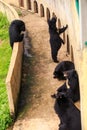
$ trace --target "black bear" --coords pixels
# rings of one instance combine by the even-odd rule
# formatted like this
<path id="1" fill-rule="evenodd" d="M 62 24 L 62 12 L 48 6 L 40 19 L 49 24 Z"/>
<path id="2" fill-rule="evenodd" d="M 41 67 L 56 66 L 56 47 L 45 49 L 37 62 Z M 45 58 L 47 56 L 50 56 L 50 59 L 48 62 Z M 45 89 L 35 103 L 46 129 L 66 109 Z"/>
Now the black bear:
<path id="1" fill-rule="evenodd" d="M 9 28 L 9 32 L 10 44 L 11 48 L 13 48 L 14 42 L 21 42 L 23 39 L 24 33 L 23 33 L 25 30 L 25 23 L 21 20 L 13 20 L 10 25 Z"/>
<path id="2" fill-rule="evenodd" d="M 54 73 L 53 71 L 54 78 L 56 78 L 60 80 L 65 80 L 66 79 L 64 75 L 64 72 L 70 70 L 75 69 L 74 63 L 70 61 L 63 61 L 59 63 L 55 68 Z"/>
<path id="3" fill-rule="evenodd" d="M 54 107 L 56 114 L 58 114 L 59 120 L 60 118 L 59 130 L 81 130 L 81 117 L 79 109 L 75 106 L 71 99 L 68 97 L 66 93 L 62 92 L 58 93 L 56 94 L 58 95 L 55 95 L 52 97 L 56 99 Z"/>
<path id="4" fill-rule="evenodd" d="M 57 59 L 58 51 L 60 48 L 63 42 L 64 45 L 64 42 L 60 36 L 61 32 L 62 33 L 67 29 L 68 25 L 66 25 L 66 27 L 61 28 L 57 29 L 56 24 L 57 18 L 56 17 L 52 17 L 52 19 L 50 20 L 48 20 L 49 31 L 50 37 L 50 41 L 51 51 L 51 55 L 54 62 L 58 63 L 59 61 Z"/>
<path id="5" fill-rule="evenodd" d="M 66 81 L 64 84 L 60 86 L 57 90 L 57 93 L 62 92 L 67 92 L 67 89 L 70 89 L 70 85 L 68 88 L 66 83 Z M 54 95 L 55 95 L 55 94 L 54 93 Z"/>
<path id="6" fill-rule="evenodd" d="M 70 70 L 72 71 L 68 71 L 67 74 L 67 81 L 61 86 L 57 89 L 57 93 L 62 92 L 66 92 L 68 97 L 72 99 L 73 102 L 75 102 L 79 100 L 80 100 L 80 95 L 79 86 L 79 82 L 78 75 L 76 71 L 77 70 Z M 55 94 L 54 93 L 54 95 L 55 95 Z"/>
<path id="7" fill-rule="evenodd" d="M 76 70 L 72 70 L 65 72 L 67 76 L 68 84 L 70 86 L 70 90 L 72 94 L 73 95 L 69 94 L 71 95 L 74 102 L 78 101 L 79 99 L 80 101 L 80 96 L 79 83 L 79 78 Z"/>

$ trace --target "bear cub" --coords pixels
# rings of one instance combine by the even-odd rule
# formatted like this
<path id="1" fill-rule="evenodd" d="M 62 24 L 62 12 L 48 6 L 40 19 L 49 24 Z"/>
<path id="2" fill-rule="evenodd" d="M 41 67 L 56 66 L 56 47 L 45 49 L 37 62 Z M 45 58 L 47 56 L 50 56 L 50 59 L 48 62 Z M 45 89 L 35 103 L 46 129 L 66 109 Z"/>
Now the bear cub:
<path id="1" fill-rule="evenodd" d="M 57 58 L 58 52 L 61 47 L 62 44 L 64 44 L 64 42 L 60 36 L 60 34 L 64 32 L 68 27 L 68 25 L 65 26 L 65 27 L 57 29 L 56 25 L 57 19 L 56 17 L 52 17 L 52 19 L 48 19 L 48 22 L 47 20 L 48 24 L 50 37 L 50 41 L 51 51 L 51 55 L 54 62 L 58 63 L 59 62 Z"/>
<path id="2" fill-rule="evenodd" d="M 67 71 L 74 69 L 75 69 L 74 63 L 70 61 L 63 61 L 59 63 L 55 68 L 53 74 L 55 79 L 56 78 L 59 80 L 65 80 L 66 79 L 64 75 L 64 72 Z"/>
<path id="3" fill-rule="evenodd" d="M 58 115 L 60 119 L 59 130 L 81 130 L 81 117 L 79 109 L 74 105 L 73 101 L 69 98 L 68 97 L 66 93 L 62 92 L 58 93 L 56 95 L 52 96 L 52 97 L 56 99 L 54 107 L 56 114 L 58 114 Z"/>
<path id="4" fill-rule="evenodd" d="M 9 28 L 9 33 L 10 45 L 13 50 L 14 41 L 15 42 L 21 42 L 23 40 L 25 28 L 25 23 L 21 20 L 13 20 L 10 25 Z"/>

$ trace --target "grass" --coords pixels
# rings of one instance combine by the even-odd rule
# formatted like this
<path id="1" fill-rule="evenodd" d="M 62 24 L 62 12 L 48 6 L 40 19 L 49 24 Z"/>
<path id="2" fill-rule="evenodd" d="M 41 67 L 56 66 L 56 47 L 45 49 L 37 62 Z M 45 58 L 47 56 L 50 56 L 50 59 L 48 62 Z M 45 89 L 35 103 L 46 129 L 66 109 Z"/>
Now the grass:
<path id="1" fill-rule="evenodd" d="M 11 54 L 12 53 L 11 49 L 9 45 L 9 38 L 8 31 L 9 23 L 6 17 L 7 16 L 4 16 L 1 12 L 0 14 L 0 130 L 6 130 L 6 129 L 10 124 L 12 121 L 11 116 L 10 118 L 9 108 L 7 95 L 6 86 L 5 82 L 8 71 L 9 66 L 10 62 Z"/>

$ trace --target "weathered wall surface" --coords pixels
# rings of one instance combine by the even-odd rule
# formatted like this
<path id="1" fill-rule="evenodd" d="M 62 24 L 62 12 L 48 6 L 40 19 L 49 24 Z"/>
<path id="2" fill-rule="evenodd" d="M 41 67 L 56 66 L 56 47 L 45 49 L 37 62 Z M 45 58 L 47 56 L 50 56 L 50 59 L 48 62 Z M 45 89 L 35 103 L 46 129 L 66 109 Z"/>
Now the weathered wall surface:
<path id="1" fill-rule="evenodd" d="M 5 1 L 0 0 L 0 11 L 6 15 L 9 21 L 10 22 L 16 18 L 17 19 L 19 19 L 19 17 L 17 13 L 14 9 L 15 8 L 13 8 L 4 2 Z"/>
<path id="2" fill-rule="evenodd" d="M 18 42 L 19 43 L 14 43 L 14 45 L 11 58 L 10 64 L 6 80 L 6 84 L 8 96 L 10 110 L 11 116 L 15 117 L 16 112 L 17 108 L 17 104 L 20 90 L 21 75 L 22 62 L 23 48 L 23 44 Z"/>
<path id="3" fill-rule="evenodd" d="M 11 57 L 10 64 L 6 80 L 6 85 L 8 97 L 9 105 L 11 116 L 15 117 L 15 116 L 17 105 L 18 98 L 20 89 L 21 73 L 22 62 L 23 48 L 23 43 L 15 43 L 12 51 L 12 55 Z M 17 13 L 14 9 L 14 8 L 10 6 L 4 2 L 0 0 L 0 11 L 7 15 L 7 17 L 10 22 L 15 19 L 19 19 L 19 17 Z"/>
<path id="4" fill-rule="evenodd" d="M 4 1 L 9 4 L 10 4 L 14 5 L 19 6 L 19 1 L 21 0 L 2 0 Z"/>

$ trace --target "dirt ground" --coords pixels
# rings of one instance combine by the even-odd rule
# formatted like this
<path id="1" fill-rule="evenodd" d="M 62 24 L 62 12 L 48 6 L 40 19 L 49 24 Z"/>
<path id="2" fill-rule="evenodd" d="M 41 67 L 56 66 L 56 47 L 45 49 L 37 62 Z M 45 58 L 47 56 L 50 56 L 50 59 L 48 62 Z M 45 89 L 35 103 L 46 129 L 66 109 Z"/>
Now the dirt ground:
<path id="1" fill-rule="evenodd" d="M 20 18 L 24 21 L 26 25 L 27 31 L 28 29 L 30 39 L 30 43 L 29 43 L 31 47 L 29 52 L 32 56 L 33 57 L 28 57 L 24 56 L 24 60 L 23 64 L 22 75 L 21 90 L 19 102 L 18 107 L 18 115 L 13 127 L 12 130 L 58 130 L 59 119 L 54 110 L 54 104 L 55 100 L 51 98 L 51 94 L 55 93 L 56 89 L 63 84 L 64 81 L 57 81 L 59 80 L 53 78 L 53 73 L 55 66 L 56 68 L 57 63 L 54 63 L 51 58 L 50 48 L 49 39 L 48 27 L 47 22 L 45 19 L 40 17 L 36 14 L 34 14 L 30 12 L 27 12 Z M 64 45 L 62 45 L 61 49 L 60 49 L 58 57 L 60 62 L 64 60 L 69 60 L 69 57 L 66 56 L 66 44 Z"/>

